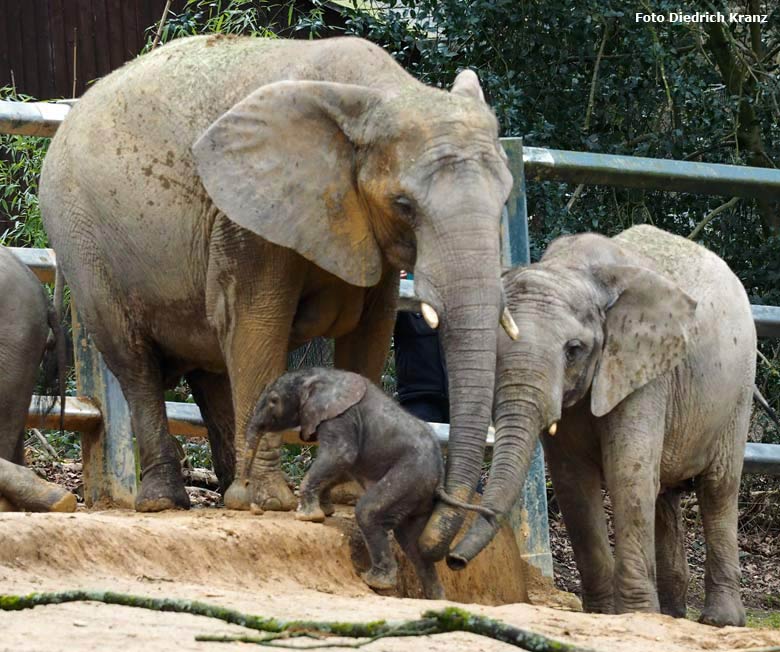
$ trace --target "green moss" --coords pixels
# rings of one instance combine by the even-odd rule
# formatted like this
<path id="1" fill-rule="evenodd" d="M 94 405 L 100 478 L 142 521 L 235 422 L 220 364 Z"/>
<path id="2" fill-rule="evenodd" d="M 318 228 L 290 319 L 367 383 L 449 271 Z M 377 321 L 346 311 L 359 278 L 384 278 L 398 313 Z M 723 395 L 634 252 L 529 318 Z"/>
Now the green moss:
<path id="1" fill-rule="evenodd" d="M 27 608 L 21 604 L 20 596 L 10 595 L 4 595 L 0 597 L 0 610 L 4 611 L 8 611 L 21 610 Z"/>
<path id="2" fill-rule="evenodd" d="M 747 627 L 763 629 L 780 629 L 780 611 L 774 611 L 770 612 L 766 611 L 751 610 L 747 610 Z"/>

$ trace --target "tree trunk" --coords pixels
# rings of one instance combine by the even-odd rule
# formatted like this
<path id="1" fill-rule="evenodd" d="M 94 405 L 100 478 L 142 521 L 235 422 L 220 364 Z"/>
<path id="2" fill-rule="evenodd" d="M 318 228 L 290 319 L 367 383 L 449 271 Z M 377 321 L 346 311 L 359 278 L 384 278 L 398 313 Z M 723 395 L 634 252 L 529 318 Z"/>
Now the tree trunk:
<path id="1" fill-rule="evenodd" d="M 724 81 L 729 94 L 740 98 L 738 111 L 737 142 L 740 149 L 744 154 L 748 165 L 765 168 L 775 168 L 776 166 L 764 149 L 761 126 L 751 101 L 756 95 L 755 80 L 746 67 L 735 54 L 723 25 L 719 23 L 705 23 L 704 29 L 709 38 L 707 45 L 714 57 L 718 69 Z M 780 203 L 764 199 L 756 199 L 758 209 L 766 236 L 780 234 Z M 755 58 L 760 61 L 763 48 L 757 23 L 751 31 L 751 41 Z"/>

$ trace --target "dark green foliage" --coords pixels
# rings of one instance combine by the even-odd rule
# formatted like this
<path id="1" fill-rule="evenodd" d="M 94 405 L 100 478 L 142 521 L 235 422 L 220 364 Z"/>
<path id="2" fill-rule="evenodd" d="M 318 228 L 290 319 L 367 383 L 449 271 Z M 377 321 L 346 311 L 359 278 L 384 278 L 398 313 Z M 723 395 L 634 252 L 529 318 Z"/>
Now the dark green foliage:
<path id="1" fill-rule="evenodd" d="M 48 241 L 41 222 L 38 201 L 38 184 L 41 167 L 48 147 L 49 139 L 18 136 L 1 134 L 0 139 L 0 245 L 12 246 L 46 247 Z M 33 98 L 17 95 L 12 87 L 1 87 L 0 92 L 0 100 L 28 101 Z"/>

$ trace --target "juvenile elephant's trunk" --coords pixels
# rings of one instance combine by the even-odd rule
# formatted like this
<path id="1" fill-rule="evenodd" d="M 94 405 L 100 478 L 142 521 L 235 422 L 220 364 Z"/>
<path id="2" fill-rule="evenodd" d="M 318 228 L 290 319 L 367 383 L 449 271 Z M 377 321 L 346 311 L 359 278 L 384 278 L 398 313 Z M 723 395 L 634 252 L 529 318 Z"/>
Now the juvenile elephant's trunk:
<path id="1" fill-rule="evenodd" d="M 245 462 L 242 470 L 241 471 L 241 478 L 245 480 L 250 477 L 252 466 L 257 455 L 259 441 L 262 434 L 258 431 L 250 428 L 247 433 L 245 444 L 246 445 L 245 454 Z"/>
<path id="2" fill-rule="evenodd" d="M 502 516 L 506 515 L 516 501 L 524 484 L 541 429 L 547 425 L 545 416 L 546 394 L 539 386 L 546 384 L 532 374 L 523 374 L 522 382 L 517 382 L 518 372 L 512 370 L 514 356 L 499 355 L 494 412 L 496 433 L 493 457 L 488 483 L 481 505 L 499 515 L 499 519 L 486 519 L 479 515 L 464 537 L 447 557 L 447 565 L 454 570 L 462 569 L 491 541 L 497 530 Z"/>
<path id="3" fill-rule="evenodd" d="M 502 306 L 498 249 L 498 234 L 485 229 L 469 235 L 481 249 L 476 255 L 463 255 L 463 248 L 450 243 L 452 251 L 442 254 L 446 270 L 446 283 L 431 272 L 432 267 L 420 263 L 420 255 L 415 270 L 416 293 L 435 308 L 442 318 L 440 330 L 448 370 L 451 425 L 445 486 L 448 494 L 457 500 L 469 503 L 479 479 L 491 409 L 495 377 L 496 331 Z M 422 552 L 429 559 L 443 559 L 450 543 L 460 528 L 464 517 L 462 510 L 438 503 L 419 541 Z M 484 242 L 493 244 L 491 255 L 485 256 Z"/>

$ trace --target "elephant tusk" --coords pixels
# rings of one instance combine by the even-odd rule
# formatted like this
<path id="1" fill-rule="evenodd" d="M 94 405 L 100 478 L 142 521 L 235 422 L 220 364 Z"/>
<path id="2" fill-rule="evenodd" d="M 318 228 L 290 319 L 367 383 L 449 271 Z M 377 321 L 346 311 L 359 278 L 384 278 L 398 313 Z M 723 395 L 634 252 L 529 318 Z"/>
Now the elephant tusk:
<path id="1" fill-rule="evenodd" d="M 422 315 L 429 327 L 433 329 L 437 329 L 439 324 L 439 318 L 434 308 L 428 304 L 422 301 L 421 306 L 421 311 Z"/>
<path id="2" fill-rule="evenodd" d="M 550 426 L 548 430 L 549 435 L 554 437 L 557 431 L 557 422 L 553 422 Z"/>
<path id="3" fill-rule="evenodd" d="M 502 312 L 500 323 L 508 335 L 513 341 L 517 341 L 519 338 L 519 330 L 509 310 L 505 307 Z"/>

